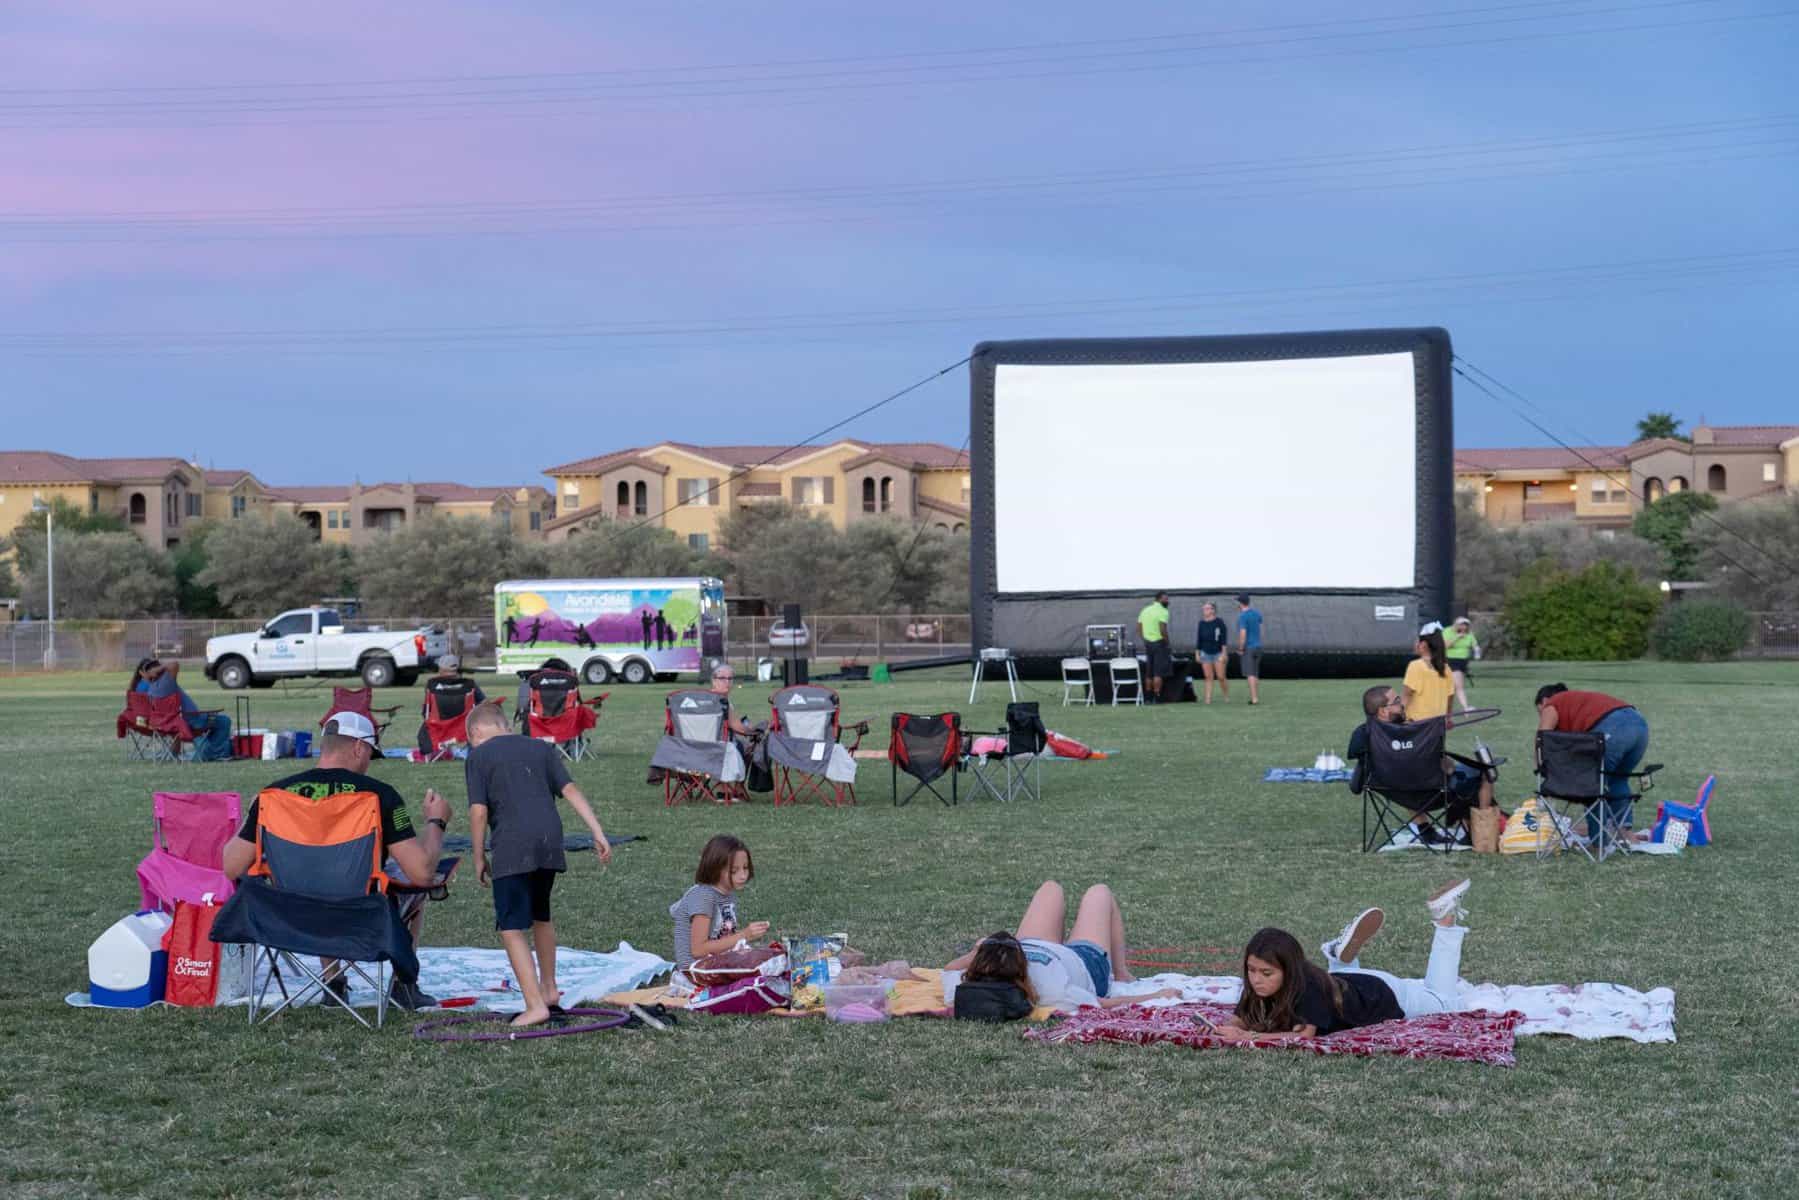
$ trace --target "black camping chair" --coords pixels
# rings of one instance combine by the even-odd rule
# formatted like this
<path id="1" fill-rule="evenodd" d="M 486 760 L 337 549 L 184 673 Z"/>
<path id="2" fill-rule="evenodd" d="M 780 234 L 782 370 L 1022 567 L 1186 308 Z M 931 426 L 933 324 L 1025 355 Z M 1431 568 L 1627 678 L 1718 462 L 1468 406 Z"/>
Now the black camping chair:
<path id="1" fill-rule="evenodd" d="M 906 804 L 921 790 L 928 790 L 948 807 L 959 803 L 958 778 L 964 748 L 960 714 L 953 712 L 926 715 L 895 712 L 891 718 L 888 754 L 895 806 Z M 898 791 L 898 775 L 902 770 L 917 782 L 903 798 Z M 945 799 L 937 783 L 946 773 L 951 780 L 951 795 Z"/>
<path id="2" fill-rule="evenodd" d="M 1535 743 L 1535 769 L 1539 779 L 1538 798 L 1552 810 L 1550 821 L 1554 834 L 1539 841 L 1538 854 L 1541 858 L 1563 848 L 1576 848 L 1595 864 L 1620 846 L 1626 846 L 1615 823 L 1607 822 L 1605 808 L 1610 780 L 1604 768 L 1606 744 L 1604 733 L 1540 730 Z M 1661 763 L 1643 764 L 1628 775 L 1633 787 L 1628 799 L 1633 804 L 1652 788 L 1654 774 L 1663 768 Z M 1599 830 L 1597 839 L 1575 836 L 1576 821 Z"/>
<path id="3" fill-rule="evenodd" d="M 1006 727 L 995 735 L 1005 740 L 1004 750 L 969 756 L 967 760 L 977 789 L 1002 802 L 1010 801 L 1021 796 L 1034 800 L 1041 799 L 1041 760 L 1047 744 L 1047 733 L 1036 701 L 1020 701 L 1007 704 Z"/>
<path id="4" fill-rule="evenodd" d="M 1463 757 L 1447 751 L 1448 719 L 1440 717 L 1414 722 L 1390 723 L 1371 716 L 1366 721 L 1367 754 L 1358 761 L 1349 786 L 1363 798 L 1362 843 L 1364 854 L 1394 844 L 1398 833 L 1429 812 L 1452 809 L 1462 804 L 1452 793 L 1444 765 L 1445 757 L 1483 771 L 1491 771 L 1497 764 Z M 1423 843 L 1428 847 L 1448 852 L 1455 845 L 1448 837 Z"/>

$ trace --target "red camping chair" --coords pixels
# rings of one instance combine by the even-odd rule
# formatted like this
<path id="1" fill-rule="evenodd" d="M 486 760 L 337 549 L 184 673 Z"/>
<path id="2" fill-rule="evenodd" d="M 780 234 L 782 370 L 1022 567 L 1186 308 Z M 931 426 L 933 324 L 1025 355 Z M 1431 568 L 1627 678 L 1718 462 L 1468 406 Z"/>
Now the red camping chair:
<path id="1" fill-rule="evenodd" d="M 835 690 L 810 683 L 783 688 L 771 696 L 770 760 L 775 786 L 773 800 L 775 805 L 797 803 L 809 797 L 831 805 L 855 804 L 854 783 L 829 781 L 824 769 L 832 754 L 828 747 L 820 758 L 790 753 L 796 740 L 835 747 L 844 730 L 840 715 L 840 699 Z M 849 726 L 856 736 L 848 748 L 853 756 L 869 726 L 866 720 Z"/>
<path id="2" fill-rule="evenodd" d="M 597 726 L 598 710 L 611 693 L 604 693 L 589 702 L 580 696 L 578 679 L 573 673 L 546 668 L 531 676 L 527 720 L 528 736 L 553 742 L 572 762 L 584 759 L 589 747 L 585 732 Z"/>
<path id="3" fill-rule="evenodd" d="M 959 803 L 958 793 L 964 746 L 959 712 L 947 712 L 931 715 L 894 712 L 891 719 L 888 755 L 895 807 L 907 803 L 921 790 L 927 790 L 948 807 Z M 914 785 L 903 798 L 898 791 L 898 776 L 902 771 L 914 779 Z M 940 778 L 946 774 L 950 776 L 951 796 L 945 799 L 938 789 Z"/>
<path id="4" fill-rule="evenodd" d="M 188 722 L 187 716 L 216 716 L 221 710 L 199 710 L 191 714 L 183 714 L 180 694 L 174 693 L 155 699 L 144 692 L 126 692 L 125 709 L 115 721 L 116 737 L 127 740 L 127 757 L 135 760 L 159 762 L 183 762 L 182 749 L 196 740 L 196 734 Z"/>
<path id="5" fill-rule="evenodd" d="M 153 796 L 153 850 L 136 867 L 142 899 L 141 908 L 173 912 L 176 902 L 203 903 L 208 893 L 220 905 L 232 895 L 235 886 L 222 872 L 222 850 L 239 828 L 242 819 L 240 794 L 233 792 L 205 793 L 179 793 L 156 792 Z"/>
<path id="6" fill-rule="evenodd" d="M 377 708 L 372 706 L 373 688 L 365 687 L 353 689 L 333 686 L 331 707 L 318 723 L 321 728 L 325 725 L 329 718 L 339 712 L 352 712 L 363 716 L 368 719 L 375 729 L 378 742 L 399 710 L 399 705 Z"/>
<path id="7" fill-rule="evenodd" d="M 436 762 L 452 757 L 457 746 L 468 747 L 466 721 L 475 708 L 473 682 L 465 678 L 446 678 L 427 684 L 424 705 L 424 729 L 432 749 L 426 761 Z M 499 706 L 505 702 L 497 698 L 487 702 Z"/>

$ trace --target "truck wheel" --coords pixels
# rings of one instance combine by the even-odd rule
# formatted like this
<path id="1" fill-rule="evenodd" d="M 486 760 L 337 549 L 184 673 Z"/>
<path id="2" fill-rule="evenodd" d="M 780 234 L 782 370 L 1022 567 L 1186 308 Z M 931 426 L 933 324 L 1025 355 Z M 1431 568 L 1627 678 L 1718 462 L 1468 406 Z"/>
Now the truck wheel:
<path id="1" fill-rule="evenodd" d="M 653 672 L 649 664 L 640 659 L 631 659 L 624 664 L 621 674 L 623 681 L 629 684 L 642 684 L 650 681 L 653 676 Z"/>
<path id="2" fill-rule="evenodd" d="M 242 658 L 232 657 L 221 661 L 216 670 L 216 678 L 221 687 L 228 690 L 239 690 L 250 686 L 253 677 L 248 665 Z"/>
<path id="3" fill-rule="evenodd" d="M 360 672 L 363 682 L 370 688 L 379 688 L 393 685 L 397 674 L 394 662 L 390 658 L 376 656 L 363 661 Z"/>
<path id="4" fill-rule="evenodd" d="M 601 659 L 594 659 L 584 664 L 581 675 L 583 682 L 593 686 L 602 686 L 610 681 L 612 673 L 607 663 Z"/>

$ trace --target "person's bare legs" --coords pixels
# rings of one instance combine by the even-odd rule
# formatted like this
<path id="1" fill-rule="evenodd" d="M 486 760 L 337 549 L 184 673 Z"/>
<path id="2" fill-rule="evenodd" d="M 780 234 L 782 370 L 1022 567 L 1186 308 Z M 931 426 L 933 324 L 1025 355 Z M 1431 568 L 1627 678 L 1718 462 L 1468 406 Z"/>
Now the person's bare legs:
<path id="1" fill-rule="evenodd" d="M 1087 941 L 1106 949 L 1111 965 L 1112 979 L 1131 982 L 1134 978 L 1125 965 L 1126 947 L 1121 911 L 1113 894 L 1107 885 L 1099 884 L 1087 889 L 1080 902 L 1068 941 Z"/>
<path id="2" fill-rule="evenodd" d="M 1228 703 L 1229 694 L 1228 683 L 1228 654 L 1222 655 L 1217 663 L 1213 664 L 1213 669 L 1215 673 L 1221 700 L 1223 702 Z"/>
<path id="3" fill-rule="evenodd" d="M 1212 701 L 1214 674 L 1214 664 L 1202 661 L 1201 667 L 1204 684 L 1203 704 L 1209 705 Z"/>
<path id="4" fill-rule="evenodd" d="M 1030 938 L 1063 943 L 1066 918 L 1065 894 L 1060 884 L 1052 879 L 1042 884 L 1031 899 L 1018 925 L 1017 936 L 1021 939 Z"/>
<path id="5" fill-rule="evenodd" d="M 538 976 L 542 997 L 546 1008 L 560 1003 L 561 995 L 556 980 L 556 938 L 553 922 L 533 922 L 531 935 L 536 957 Z"/>
<path id="6" fill-rule="evenodd" d="M 1259 676 L 1255 675 L 1247 676 L 1249 695 L 1249 701 L 1252 705 L 1259 704 Z"/>
<path id="7" fill-rule="evenodd" d="M 500 937 L 525 1004 L 525 1009 L 510 1022 L 511 1026 L 520 1027 L 543 1023 L 551 1017 L 539 983 L 537 969 L 532 957 L 531 949 L 525 930 L 501 930 Z"/>
<path id="8" fill-rule="evenodd" d="M 1455 695 L 1462 712 L 1468 712 L 1470 707 L 1465 686 L 1465 674 L 1461 671 L 1452 669 L 1451 673 Z"/>

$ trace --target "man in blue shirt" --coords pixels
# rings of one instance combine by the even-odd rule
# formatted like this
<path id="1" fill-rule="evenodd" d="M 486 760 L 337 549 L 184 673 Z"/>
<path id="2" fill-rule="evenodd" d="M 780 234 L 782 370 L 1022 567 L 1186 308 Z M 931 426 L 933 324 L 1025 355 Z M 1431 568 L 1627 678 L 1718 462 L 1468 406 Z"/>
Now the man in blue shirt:
<path id="1" fill-rule="evenodd" d="M 135 690 L 158 700 L 172 694 L 178 695 L 189 726 L 196 734 L 194 758 L 199 761 L 218 761 L 232 759 L 230 719 L 222 713 L 199 714 L 197 706 L 178 683 L 179 662 L 166 664 L 152 658 L 141 661 L 138 667 Z"/>
<path id="2" fill-rule="evenodd" d="M 1251 605 L 1251 597 L 1245 593 L 1236 597 L 1240 610 L 1237 625 L 1239 640 L 1239 656 L 1242 672 L 1247 680 L 1251 705 L 1259 704 L 1259 664 L 1261 651 L 1263 619 L 1261 613 Z"/>

